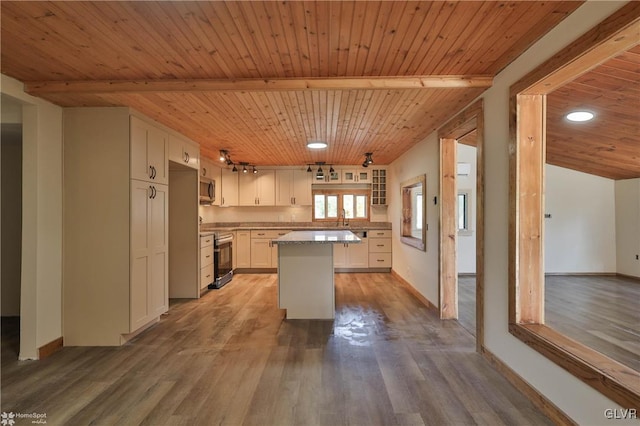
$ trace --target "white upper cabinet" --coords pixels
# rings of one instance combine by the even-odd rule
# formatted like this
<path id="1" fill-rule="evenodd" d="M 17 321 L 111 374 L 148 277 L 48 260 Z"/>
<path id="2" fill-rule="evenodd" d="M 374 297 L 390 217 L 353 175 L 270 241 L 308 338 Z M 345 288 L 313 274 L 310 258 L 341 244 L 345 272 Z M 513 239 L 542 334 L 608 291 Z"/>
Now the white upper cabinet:
<path id="1" fill-rule="evenodd" d="M 132 115 L 130 121 L 130 144 L 131 154 L 130 158 L 131 178 L 161 184 L 168 184 L 168 133 Z"/>
<path id="2" fill-rule="evenodd" d="M 275 174 L 275 198 L 275 202 L 277 206 L 288 206 L 293 205 L 308 206 L 312 204 L 311 187 L 313 174 L 302 170 L 278 169 Z"/>
<path id="3" fill-rule="evenodd" d="M 342 183 L 371 183 L 371 171 L 366 169 L 346 169 L 341 171 L 342 176 L 341 177 Z"/>
<path id="4" fill-rule="evenodd" d="M 192 168 L 199 169 L 200 163 L 199 144 L 173 135 L 169 135 L 169 160 L 185 165 Z"/>
<path id="5" fill-rule="evenodd" d="M 239 206 L 275 206 L 275 170 L 261 170 L 257 173 L 244 173 L 240 172 L 238 177 L 239 187 Z"/>
<path id="6" fill-rule="evenodd" d="M 220 206 L 222 201 L 222 195 L 221 193 L 222 189 L 221 168 L 216 166 L 211 162 L 205 159 L 201 159 L 200 164 L 200 180 L 207 179 L 212 179 L 215 183 L 215 199 L 212 205 Z"/>
<path id="7" fill-rule="evenodd" d="M 229 169 L 224 168 L 220 170 L 221 175 L 219 204 L 215 205 L 226 206 L 238 206 L 239 197 L 238 172 L 233 172 Z M 218 196 L 217 191 L 216 193 L 216 199 Z M 218 186 L 217 182 L 215 186 Z"/>

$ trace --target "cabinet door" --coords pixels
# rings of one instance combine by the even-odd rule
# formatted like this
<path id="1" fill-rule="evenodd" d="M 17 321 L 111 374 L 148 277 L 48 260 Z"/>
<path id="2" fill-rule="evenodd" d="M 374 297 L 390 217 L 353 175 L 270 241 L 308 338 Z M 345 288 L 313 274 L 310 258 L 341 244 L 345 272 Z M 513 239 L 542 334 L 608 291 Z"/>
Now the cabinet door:
<path id="1" fill-rule="evenodd" d="M 256 189 L 257 205 L 264 206 L 275 206 L 275 170 L 263 170 L 253 176 L 257 176 L 256 185 Z"/>
<path id="2" fill-rule="evenodd" d="M 250 172 L 246 173 L 240 172 L 238 174 L 238 204 L 241 206 L 253 206 L 257 205 L 257 196 L 256 187 L 257 183 L 258 175 Z"/>
<path id="3" fill-rule="evenodd" d="M 286 169 L 276 170 L 275 175 L 275 205 L 280 206 L 288 206 L 294 204 L 292 190 L 294 182 L 293 171 Z"/>
<path id="4" fill-rule="evenodd" d="M 272 263 L 271 260 L 272 255 L 270 241 L 269 239 L 251 239 L 251 268 L 270 268 Z"/>
<path id="5" fill-rule="evenodd" d="M 356 181 L 359 183 L 371 183 L 371 172 L 372 171 L 363 169 L 364 170 L 360 170 L 356 171 Z"/>
<path id="6" fill-rule="evenodd" d="M 193 142 L 187 141 L 185 140 L 183 144 L 183 148 L 185 159 L 185 165 L 195 169 L 199 169 L 200 159 L 200 149 L 199 145 Z"/>
<path id="7" fill-rule="evenodd" d="M 130 160 L 131 178 L 162 184 L 168 184 L 168 137 L 167 133 L 136 117 L 130 117 Z"/>
<path id="8" fill-rule="evenodd" d="M 347 246 L 344 244 L 333 244 L 333 252 L 334 268 L 343 268 L 347 267 Z"/>
<path id="9" fill-rule="evenodd" d="M 147 127 L 146 123 L 136 117 L 131 116 L 130 119 L 130 168 L 131 178 L 145 181 L 149 181 L 152 174 L 147 156 Z"/>
<path id="10" fill-rule="evenodd" d="M 233 236 L 234 242 L 232 245 L 232 268 L 234 271 L 237 267 L 237 256 L 238 248 L 237 237 L 237 233 L 233 231 Z"/>
<path id="11" fill-rule="evenodd" d="M 153 169 L 153 174 L 151 177 L 151 181 L 159 184 L 168 184 L 168 134 L 162 130 L 148 124 L 147 133 L 147 153 L 149 164 Z"/>
<path id="12" fill-rule="evenodd" d="M 233 246 L 237 246 L 237 259 L 236 264 L 237 268 L 251 268 L 251 244 L 250 231 L 237 231 L 237 237 L 236 242 Z"/>
<path id="13" fill-rule="evenodd" d="M 354 170 L 342 170 L 342 174 L 341 177 L 342 183 L 353 183 L 357 182 L 357 172 Z"/>
<path id="14" fill-rule="evenodd" d="M 129 331 L 133 332 L 150 321 L 152 317 L 149 308 L 148 290 L 149 274 L 151 267 L 151 253 L 148 233 L 150 228 L 149 223 L 150 218 L 148 214 L 149 206 L 153 192 L 149 183 L 138 180 L 131 180 L 130 195 L 131 199 L 130 218 L 130 249 L 131 253 L 130 268 L 130 327 Z"/>
<path id="15" fill-rule="evenodd" d="M 312 206 L 312 173 L 309 173 L 304 170 L 294 170 L 292 174 L 293 186 L 293 204 L 303 206 Z"/>
<path id="16" fill-rule="evenodd" d="M 238 193 L 239 189 L 238 182 L 238 172 L 233 172 L 229 169 L 221 169 L 221 183 L 220 187 L 221 192 L 220 201 L 220 206 L 238 206 Z"/>
<path id="17" fill-rule="evenodd" d="M 150 305 L 149 309 L 152 319 L 168 311 L 168 197 L 168 185 L 156 185 L 152 184 L 153 193 L 149 205 L 149 229 L 148 234 L 150 242 L 151 260 L 148 289 L 149 293 L 148 296 Z"/>
<path id="18" fill-rule="evenodd" d="M 357 244 L 348 244 L 347 251 L 347 263 L 349 268 L 367 268 L 368 266 L 369 257 L 368 240 L 363 238 L 361 243 Z"/>

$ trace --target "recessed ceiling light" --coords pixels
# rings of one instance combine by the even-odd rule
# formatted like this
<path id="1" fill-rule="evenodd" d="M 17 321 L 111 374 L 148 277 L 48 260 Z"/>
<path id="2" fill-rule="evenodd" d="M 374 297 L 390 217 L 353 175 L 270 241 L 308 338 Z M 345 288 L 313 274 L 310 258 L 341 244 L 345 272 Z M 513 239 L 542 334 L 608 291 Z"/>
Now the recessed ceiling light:
<path id="1" fill-rule="evenodd" d="M 594 114 L 590 112 L 586 111 L 575 111 L 566 115 L 567 120 L 574 122 L 581 122 L 588 121 L 594 118 Z"/>
<path id="2" fill-rule="evenodd" d="M 327 147 L 327 143 L 323 141 L 316 140 L 312 140 L 307 143 L 307 147 L 311 149 L 323 149 Z"/>

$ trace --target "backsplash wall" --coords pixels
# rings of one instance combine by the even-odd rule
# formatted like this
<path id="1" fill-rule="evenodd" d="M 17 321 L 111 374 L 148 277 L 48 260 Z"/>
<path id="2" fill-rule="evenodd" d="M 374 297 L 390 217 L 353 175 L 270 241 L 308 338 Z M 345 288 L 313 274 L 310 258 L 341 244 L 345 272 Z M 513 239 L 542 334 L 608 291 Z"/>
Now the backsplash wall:
<path id="1" fill-rule="evenodd" d="M 207 206 L 199 206 L 199 214 L 203 219 L 203 223 L 220 222 L 312 222 L 312 207 L 308 206 L 302 207 L 284 207 L 280 206 L 266 207 L 229 207 Z M 371 206 L 371 222 L 387 222 L 388 218 L 386 206 Z"/>

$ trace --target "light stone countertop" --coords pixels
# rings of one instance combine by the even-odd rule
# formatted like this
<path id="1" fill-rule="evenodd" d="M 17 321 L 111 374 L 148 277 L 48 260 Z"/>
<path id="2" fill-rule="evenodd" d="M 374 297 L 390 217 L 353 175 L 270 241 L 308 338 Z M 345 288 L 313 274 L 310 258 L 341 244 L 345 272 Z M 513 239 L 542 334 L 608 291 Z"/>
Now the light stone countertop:
<path id="1" fill-rule="evenodd" d="M 276 244 L 322 244 L 345 243 L 360 243 L 361 239 L 352 232 L 347 230 L 318 230 L 314 231 L 292 231 L 283 236 L 271 241 Z"/>

